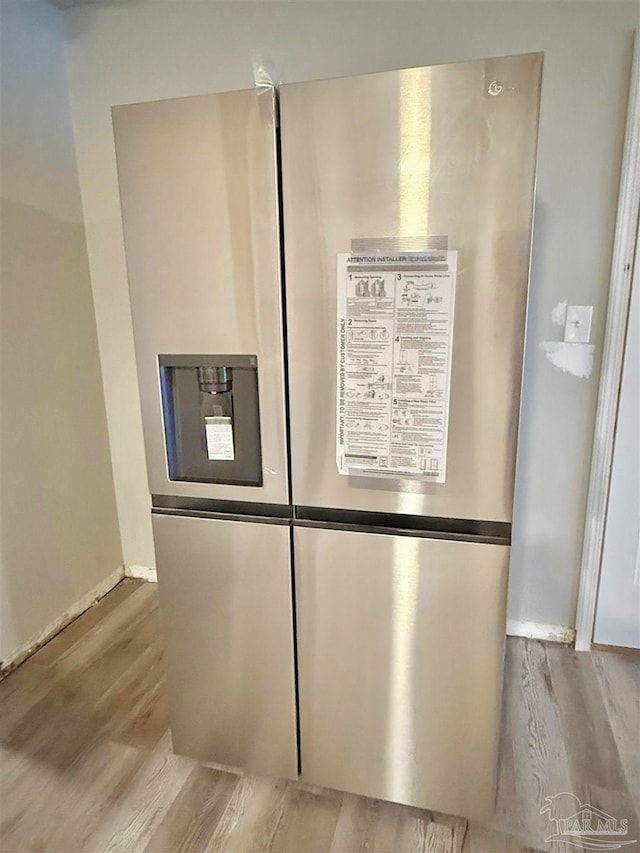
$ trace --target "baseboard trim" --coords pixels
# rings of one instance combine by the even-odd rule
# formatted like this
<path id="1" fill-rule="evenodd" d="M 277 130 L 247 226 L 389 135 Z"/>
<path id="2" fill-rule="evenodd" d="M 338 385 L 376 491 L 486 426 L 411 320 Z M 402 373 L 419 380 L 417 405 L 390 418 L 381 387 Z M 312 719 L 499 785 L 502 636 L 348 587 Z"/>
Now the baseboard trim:
<path id="1" fill-rule="evenodd" d="M 507 635 L 569 644 L 575 643 L 576 629 L 569 627 L 540 623 L 519 621 L 515 620 L 507 620 Z"/>
<path id="2" fill-rule="evenodd" d="M 127 577 L 141 579 L 148 582 L 157 583 L 157 571 L 155 567 L 151 567 L 133 564 L 124 566 L 124 575 Z"/>
<path id="3" fill-rule="evenodd" d="M 124 567 L 120 566 L 91 590 L 74 603 L 62 614 L 14 650 L 4 659 L 0 663 L 0 680 L 14 670 L 78 617 L 103 597 L 125 577 Z"/>

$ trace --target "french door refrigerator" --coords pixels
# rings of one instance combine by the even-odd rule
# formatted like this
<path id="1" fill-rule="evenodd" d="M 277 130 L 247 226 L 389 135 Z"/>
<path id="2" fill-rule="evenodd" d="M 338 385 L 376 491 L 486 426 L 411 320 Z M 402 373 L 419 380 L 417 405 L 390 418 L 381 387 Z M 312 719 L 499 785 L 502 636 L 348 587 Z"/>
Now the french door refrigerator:
<path id="1" fill-rule="evenodd" d="M 525 55 L 280 86 L 213 95 L 114 107 L 114 125 L 168 675 L 172 729 L 175 750 L 206 760 L 469 817 L 486 815 L 492 810 L 497 764 L 507 579 L 530 244 L 542 55 Z"/>

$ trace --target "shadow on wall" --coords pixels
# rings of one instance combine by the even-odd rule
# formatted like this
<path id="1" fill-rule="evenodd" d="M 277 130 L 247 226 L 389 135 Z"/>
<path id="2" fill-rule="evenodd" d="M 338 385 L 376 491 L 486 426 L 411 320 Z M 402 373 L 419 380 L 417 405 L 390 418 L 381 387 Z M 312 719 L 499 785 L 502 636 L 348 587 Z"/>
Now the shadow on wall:
<path id="1" fill-rule="evenodd" d="M 83 226 L 18 202 L 2 199 L 2 306 L 0 338 L 0 485 L 1 552 L 0 661 L 6 659 L 118 568 L 122 563 L 107 436 L 105 412 Z"/>

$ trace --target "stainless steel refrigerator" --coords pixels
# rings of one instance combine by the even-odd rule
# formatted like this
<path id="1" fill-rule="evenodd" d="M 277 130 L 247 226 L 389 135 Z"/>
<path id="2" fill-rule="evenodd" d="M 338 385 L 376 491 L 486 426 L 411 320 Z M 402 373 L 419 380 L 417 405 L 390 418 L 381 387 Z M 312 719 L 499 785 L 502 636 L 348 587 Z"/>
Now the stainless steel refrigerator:
<path id="1" fill-rule="evenodd" d="M 335 79 L 116 107 L 114 125 L 165 644 L 173 738 L 176 751 L 210 761 L 469 817 L 487 815 L 492 809 L 497 766 L 506 598 L 533 200 L 542 55 L 525 55 Z"/>

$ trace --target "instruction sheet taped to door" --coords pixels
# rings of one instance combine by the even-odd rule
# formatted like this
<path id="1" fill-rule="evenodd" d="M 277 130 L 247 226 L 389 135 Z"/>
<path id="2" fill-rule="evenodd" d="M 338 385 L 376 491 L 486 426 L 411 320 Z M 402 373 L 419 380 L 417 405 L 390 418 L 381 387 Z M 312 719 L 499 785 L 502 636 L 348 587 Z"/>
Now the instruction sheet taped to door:
<path id="1" fill-rule="evenodd" d="M 361 476 L 418 478 L 437 483 L 445 483 L 457 251 L 435 251 L 367 256 L 348 253 L 338 255 L 338 294 L 337 463 L 340 474 Z"/>

